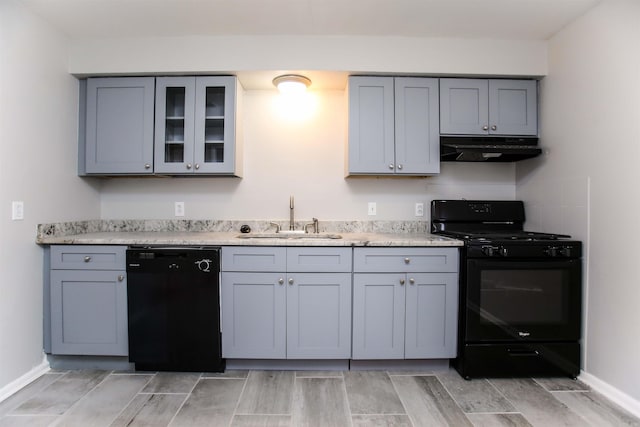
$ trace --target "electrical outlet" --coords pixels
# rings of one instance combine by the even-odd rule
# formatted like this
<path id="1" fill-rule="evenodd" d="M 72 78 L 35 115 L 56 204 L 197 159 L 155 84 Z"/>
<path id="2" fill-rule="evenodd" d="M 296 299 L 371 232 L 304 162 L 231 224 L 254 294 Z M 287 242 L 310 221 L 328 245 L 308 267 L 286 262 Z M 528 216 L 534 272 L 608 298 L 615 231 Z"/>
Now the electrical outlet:
<path id="1" fill-rule="evenodd" d="M 369 216 L 373 216 L 377 215 L 377 207 L 376 202 L 369 202 L 368 205 L 368 214 Z"/>
<path id="2" fill-rule="evenodd" d="M 184 217 L 185 215 L 185 206 L 184 202 L 175 202 L 174 208 L 175 210 L 174 215 L 177 217 Z"/>
<path id="3" fill-rule="evenodd" d="M 12 204 L 12 220 L 23 220 L 24 218 L 24 202 L 22 201 L 13 201 Z"/>
<path id="4" fill-rule="evenodd" d="M 424 203 L 420 202 L 416 202 L 418 203 L 415 203 L 415 216 L 418 217 L 423 217 L 424 215 Z"/>

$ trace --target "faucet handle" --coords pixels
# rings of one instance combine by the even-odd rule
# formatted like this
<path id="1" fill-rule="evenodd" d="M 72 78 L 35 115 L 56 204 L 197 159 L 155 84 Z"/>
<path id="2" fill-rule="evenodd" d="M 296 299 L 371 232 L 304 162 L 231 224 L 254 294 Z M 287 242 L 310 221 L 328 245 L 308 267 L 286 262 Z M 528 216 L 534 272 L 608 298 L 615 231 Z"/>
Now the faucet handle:
<path id="1" fill-rule="evenodd" d="M 276 229 L 275 233 L 279 233 L 280 231 L 280 225 L 278 223 L 274 222 L 270 222 L 270 225 L 272 225 L 276 227 Z"/>
<path id="2" fill-rule="evenodd" d="M 312 226 L 315 234 L 319 234 L 318 219 L 316 218 L 312 218 L 312 222 L 307 224 L 305 224 L 304 229 L 305 232 L 308 233 L 308 227 L 311 226 Z"/>

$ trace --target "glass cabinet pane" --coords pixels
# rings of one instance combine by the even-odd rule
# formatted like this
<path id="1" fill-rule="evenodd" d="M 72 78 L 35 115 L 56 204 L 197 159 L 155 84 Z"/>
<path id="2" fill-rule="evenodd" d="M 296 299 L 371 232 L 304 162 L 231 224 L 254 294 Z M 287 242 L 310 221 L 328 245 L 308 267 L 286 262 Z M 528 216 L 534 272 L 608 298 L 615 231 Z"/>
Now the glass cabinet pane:
<path id="1" fill-rule="evenodd" d="M 222 163 L 224 160 L 224 143 L 205 143 L 205 163 Z"/>
<path id="2" fill-rule="evenodd" d="M 165 143 L 165 163 L 182 163 L 184 160 L 184 144 L 180 143 Z"/>
<path id="3" fill-rule="evenodd" d="M 166 118 L 180 118 L 184 119 L 185 109 L 185 87 L 167 87 L 166 96 Z"/>
<path id="4" fill-rule="evenodd" d="M 211 119 L 207 118 L 205 126 L 205 142 L 222 142 L 224 139 L 224 119 Z"/>
<path id="5" fill-rule="evenodd" d="M 223 118 L 225 113 L 225 87 L 206 87 L 206 118 Z"/>

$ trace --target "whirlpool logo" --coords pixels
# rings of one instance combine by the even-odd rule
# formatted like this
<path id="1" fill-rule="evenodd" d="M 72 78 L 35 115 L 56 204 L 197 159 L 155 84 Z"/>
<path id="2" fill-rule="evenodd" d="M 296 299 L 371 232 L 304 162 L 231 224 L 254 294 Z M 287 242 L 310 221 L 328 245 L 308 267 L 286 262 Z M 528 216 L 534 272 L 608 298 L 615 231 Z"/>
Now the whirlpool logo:
<path id="1" fill-rule="evenodd" d="M 209 259 L 203 259 L 195 261 L 195 263 L 198 267 L 199 270 L 206 273 L 210 273 L 210 269 L 212 261 Z"/>

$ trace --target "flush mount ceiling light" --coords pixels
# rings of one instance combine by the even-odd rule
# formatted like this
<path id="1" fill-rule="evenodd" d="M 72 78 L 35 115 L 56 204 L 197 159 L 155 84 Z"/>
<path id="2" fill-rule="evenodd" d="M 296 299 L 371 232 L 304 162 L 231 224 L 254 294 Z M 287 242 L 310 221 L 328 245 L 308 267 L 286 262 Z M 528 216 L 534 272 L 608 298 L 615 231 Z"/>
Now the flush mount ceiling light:
<path id="1" fill-rule="evenodd" d="M 282 93 L 302 93 L 306 91 L 307 87 L 311 85 L 311 80 L 305 76 L 292 74 L 278 76 L 273 79 L 273 83 L 278 89 Z"/>

